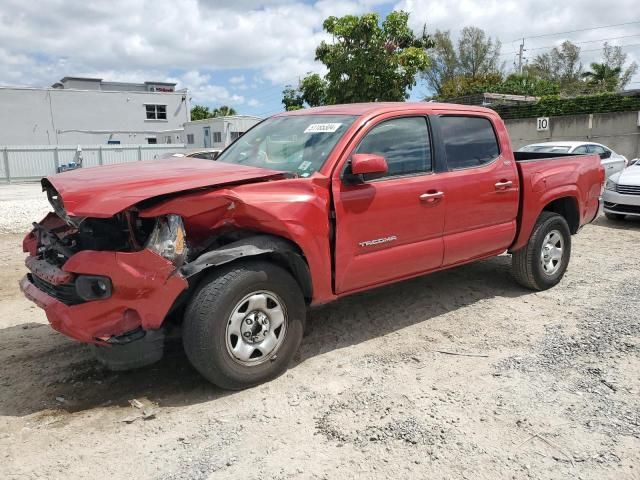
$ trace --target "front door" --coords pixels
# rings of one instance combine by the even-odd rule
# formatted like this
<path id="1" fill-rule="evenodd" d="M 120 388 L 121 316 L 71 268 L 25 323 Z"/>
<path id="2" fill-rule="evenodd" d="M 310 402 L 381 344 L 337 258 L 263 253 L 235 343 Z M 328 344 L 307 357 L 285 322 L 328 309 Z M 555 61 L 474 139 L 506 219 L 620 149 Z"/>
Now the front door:
<path id="1" fill-rule="evenodd" d="M 384 156 L 390 169 L 383 178 L 366 179 L 360 184 L 348 183 L 339 172 L 333 179 L 333 186 L 336 220 L 335 291 L 340 294 L 415 275 L 437 268 L 442 264 L 443 250 L 442 236 L 446 198 L 440 188 L 438 174 L 433 173 L 432 151 L 427 119 L 423 115 L 382 120 L 366 132 L 351 153 L 372 153 Z"/>
<path id="2" fill-rule="evenodd" d="M 204 148 L 211 148 L 211 134 L 210 127 L 203 127 L 204 141 Z"/>

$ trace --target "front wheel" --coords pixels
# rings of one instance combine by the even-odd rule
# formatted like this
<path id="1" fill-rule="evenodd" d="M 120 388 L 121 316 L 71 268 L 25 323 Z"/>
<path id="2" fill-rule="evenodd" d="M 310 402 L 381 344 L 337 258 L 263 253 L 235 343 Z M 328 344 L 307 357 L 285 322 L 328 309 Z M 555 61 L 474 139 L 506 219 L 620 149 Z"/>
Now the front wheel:
<path id="1" fill-rule="evenodd" d="M 569 227 L 565 219 L 556 213 L 544 211 L 540 216 L 525 247 L 513 253 L 512 258 L 512 272 L 517 282 L 523 286 L 535 290 L 545 290 L 554 286 L 561 280 L 566 271 L 569 262 L 571 251 L 571 235 Z"/>
<path id="2" fill-rule="evenodd" d="M 274 378 L 285 371 L 297 350 L 302 338 L 306 313 L 306 306 L 303 295 L 297 283 L 287 271 L 276 265 L 260 261 L 251 261 L 228 266 L 216 271 L 204 280 L 190 302 L 185 313 L 183 328 L 183 342 L 186 354 L 193 365 L 206 379 L 223 388 L 236 390 L 253 386 Z"/>

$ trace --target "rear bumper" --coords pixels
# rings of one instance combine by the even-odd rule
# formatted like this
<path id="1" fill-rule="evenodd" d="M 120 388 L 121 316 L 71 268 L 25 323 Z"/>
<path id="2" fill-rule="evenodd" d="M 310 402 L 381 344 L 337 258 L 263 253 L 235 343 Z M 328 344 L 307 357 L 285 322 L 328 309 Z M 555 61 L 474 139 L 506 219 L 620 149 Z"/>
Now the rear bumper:
<path id="1" fill-rule="evenodd" d="M 63 267 L 63 272 L 73 276 L 77 274 L 106 276 L 111 279 L 113 287 L 111 296 L 107 299 L 90 301 L 72 305 L 67 304 L 46 293 L 33 283 L 27 274 L 20 282 L 20 287 L 26 297 L 44 310 L 49 321 L 54 329 L 74 339 L 88 343 L 101 343 L 113 336 L 120 335 L 140 327 L 146 330 L 154 330 L 160 327 L 179 294 L 189 285 L 169 261 L 148 250 L 131 253 L 86 251 L 80 252 L 70 258 Z M 42 270 L 33 267 L 31 275 L 42 275 Z M 34 262 L 28 259 L 27 264 L 30 268 Z"/>

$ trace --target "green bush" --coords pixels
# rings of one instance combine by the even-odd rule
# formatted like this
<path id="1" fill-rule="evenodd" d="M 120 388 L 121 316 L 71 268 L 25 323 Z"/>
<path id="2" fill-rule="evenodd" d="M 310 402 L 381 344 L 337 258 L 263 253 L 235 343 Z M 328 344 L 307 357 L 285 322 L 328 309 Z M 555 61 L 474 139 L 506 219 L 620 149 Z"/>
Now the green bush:
<path id="1" fill-rule="evenodd" d="M 579 96 L 572 98 L 561 98 L 557 95 L 542 97 L 538 102 L 530 104 L 513 106 L 503 105 L 490 106 L 504 118 L 521 118 L 544 117 L 615 112 L 640 110 L 640 96 L 627 96 L 611 93 L 604 94 Z"/>

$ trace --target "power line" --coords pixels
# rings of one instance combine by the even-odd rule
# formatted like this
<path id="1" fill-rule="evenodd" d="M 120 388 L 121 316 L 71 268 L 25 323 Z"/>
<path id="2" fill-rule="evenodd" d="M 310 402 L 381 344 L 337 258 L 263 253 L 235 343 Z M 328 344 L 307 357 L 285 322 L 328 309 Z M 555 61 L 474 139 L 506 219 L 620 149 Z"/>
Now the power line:
<path id="1" fill-rule="evenodd" d="M 570 42 L 574 44 L 594 43 L 601 42 L 605 42 L 611 40 L 616 40 L 620 39 L 640 36 L 640 34 L 636 34 L 632 35 L 625 35 L 625 36 L 605 38 L 597 40 L 582 41 L 574 42 Z M 529 51 L 554 48 L 559 45 L 549 45 L 551 46 L 537 47 L 528 49 Z"/>
<path id="2" fill-rule="evenodd" d="M 635 21 L 628 22 L 617 24 L 612 24 L 593 27 L 573 30 L 568 31 L 551 33 L 532 36 L 524 37 L 526 39 L 540 38 L 565 34 L 572 33 L 594 30 L 605 28 L 622 26 L 636 24 L 640 23 L 640 19 Z M 511 42 L 515 42 L 521 40 L 519 38 L 511 41 Z"/>

